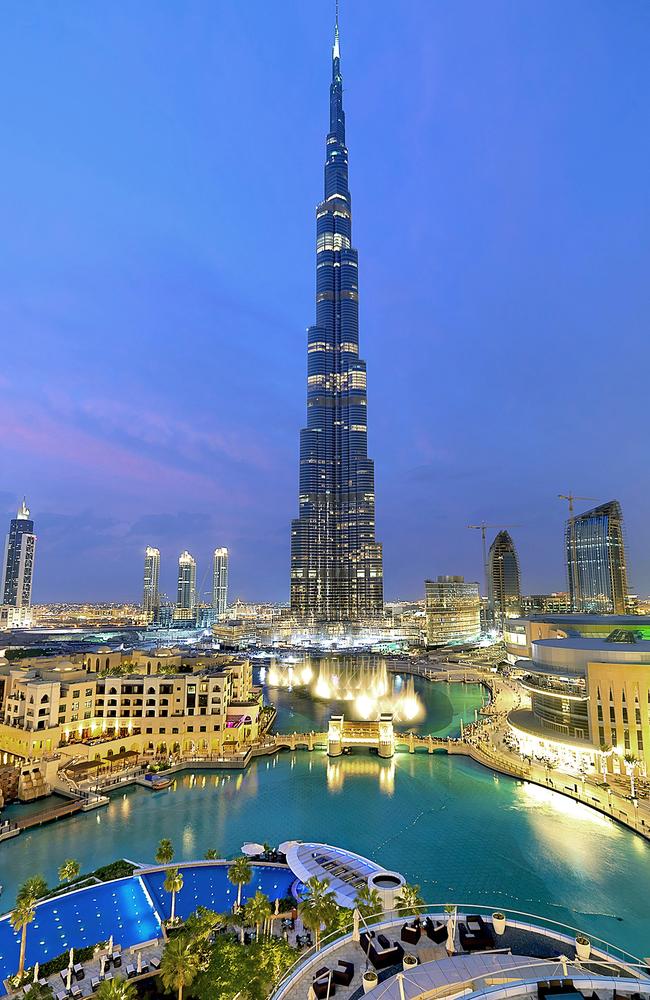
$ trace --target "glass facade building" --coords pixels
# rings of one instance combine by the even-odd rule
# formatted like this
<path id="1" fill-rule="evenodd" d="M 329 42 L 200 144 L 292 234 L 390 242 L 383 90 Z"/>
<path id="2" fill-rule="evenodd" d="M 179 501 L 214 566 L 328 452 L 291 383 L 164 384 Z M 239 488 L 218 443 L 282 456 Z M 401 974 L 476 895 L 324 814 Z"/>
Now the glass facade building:
<path id="1" fill-rule="evenodd" d="M 157 614 L 160 606 L 159 589 L 160 551 L 156 547 L 147 546 L 145 553 L 143 591 L 143 610 L 152 620 Z"/>
<path id="2" fill-rule="evenodd" d="M 36 537 L 34 533 L 34 524 L 24 499 L 15 517 L 11 520 L 9 532 L 6 537 L 2 570 L 2 579 L 0 587 L 1 604 L 15 608 L 30 607 L 34 564 Z"/>
<path id="3" fill-rule="evenodd" d="M 574 612 L 605 614 L 624 614 L 626 609 L 627 591 L 627 578 L 621 508 L 619 502 L 614 500 L 567 520 L 565 537 L 568 580 L 571 606 Z"/>
<path id="4" fill-rule="evenodd" d="M 478 582 L 465 582 L 464 576 L 439 576 L 436 581 L 425 580 L 425 601 L 427 645 L 444 645 L 448 643 L 469 643 L 478 639 L 481 631 L 480 615 L 481 607 Z"/>
<path id="5" fill-rule="evenodd" d="M 213 589 L 212 606 L 217 619 L 224 616 L 227 608 L 228 580 L 228 564 L 229 556 L 227 547 L 220 547 L 214 550 L 213 565 Z"/>
<path id="6" fill-rule="evenodd" d="M 351 623 L 380 618 L 383 614 L 382 547 L 375 541 L 375 499 L 374 466 L 367 453 L 367 417 L 366 364 L 359 356 L 358 315 L 358 255 L 351 242 L 351 199 L 348 183 L 348 151 L 346 147 L 338 25 L 337 20 L 332 58 L 332 80 L 330 88 L 330 126 L 326 141 L 324 196 L 316 211 L 316 324 L 309 328 L 307 340 L 307 426 L 300 432 L 299 516 L 291 524 L 291 613 L 302 623 Z"/>
<path id="7" fill-rule="evenodd" d="M 498 628 L 502 628 L 504 620 L 508 617 L 515 617 L 520 614 L 521 604 L 521 596 L 519 562 L 512 538 L 507 531 L 502 530 L 496 536 L 490 547 L 488 557 L 488 595 L 490 621 Z"/>

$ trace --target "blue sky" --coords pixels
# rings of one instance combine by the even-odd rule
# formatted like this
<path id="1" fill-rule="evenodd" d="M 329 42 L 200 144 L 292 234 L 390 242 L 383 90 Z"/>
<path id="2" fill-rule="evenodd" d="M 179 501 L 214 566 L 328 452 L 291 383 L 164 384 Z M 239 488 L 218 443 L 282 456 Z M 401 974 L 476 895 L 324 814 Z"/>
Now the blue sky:
<path id="1" fill-rule="evenodd" d="M 6 0 L 0 42 L 2 123 L 0 281 L 0 510 L 7 519 L 25 492 L 38 525 L 35 600 L 139 598 L 144 545 L 161 547 L 165 589 L 173 592 L 177 554 L 186 547 L 197 557 L 201 582 L 216 544 L 230 547 L 232 595 L 282 600 L 288 596 L 289 523 L 297 508 L 297 449 L 305 407 L 305 330 L 314 317 L 314 209 L 322 190 L 333 3 L 328 0 L 184 0 L 117 0 L 103 3 Z M 526 591 L 539 592 L 564 586 L 561 491 L 621 501 L 626 519 L 630 584 L 641 593 L 650 593 L 650 555 L 647 381 L 650 310 L 650 133 L 648 129 L 650 6 L 645 0 L 574 0 L 569 4 L 515 0 L 342 0 L 342 51 L 356 244 L 360 254 L 362 352 L 369 369 L 369 446 L 376 463 L 378 538 L 384 542 L 386 597 L 421 595 L 425 576 L 481 573 L 479 536 L 464 526 L 477 520 L 513 525 Z"/>

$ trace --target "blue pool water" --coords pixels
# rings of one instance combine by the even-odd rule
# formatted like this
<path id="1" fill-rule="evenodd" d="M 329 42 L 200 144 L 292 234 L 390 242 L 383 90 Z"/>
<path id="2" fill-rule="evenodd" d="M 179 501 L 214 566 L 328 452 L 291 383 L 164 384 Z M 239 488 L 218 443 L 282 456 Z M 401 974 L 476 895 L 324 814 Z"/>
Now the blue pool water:
<path id="1" fill-rule="evenodd" d="M 69 949 L 93 945 L 113 935 L 114 942 L 126 946 L 156 937 L 159 933 L 159 921 L 139 879 L 128 878 L 80 890 L 45 902 L 36 907 L 36 917 L 27 930 L 26 966 L 56 957 Z M 21 937 L 10 925 L 9 918 L 0 919 L 0 981 L 17 970 Z"/>
<path id="2" fill-rule="evenodd" d="M 165 873 L 159 870 L 140 877 L 136 876 L 76 891 L 61 897 L 43 902 L 36 907 L 36 916 L 27 933 L 26 967 L 38 961 L 42 963 L 67 951 L 105 941 L 112 935 L 115 943 L 126 947 L 157 937 L 160 932 L 160 921 L 170 917 L 171 897 L 163 888 Z M 184 919 L 201 904 L 221 913 L 230 909 L 237 896 L 237 889 L 228 881 L 227 866 L 212 864 L 182 868 L 184 884 L 176 899 L 176 913 Z M 288 896 L 295 877 L 287 868 L 254 865 L 252 882 L 242 888 L 242 902 L 261 890 L 272 900 Z M 7 916 L 0 920 L 0 981 L 17 970 L 19 959 L 20 935 L 13 930 Z"/>
<path id="3" fill-rule="evenodd" d="M 237 898 L 237 888 L 228 881 L 226 866 L 199 866 L 194 868 L 182 868 L 184 884 L 176 899 L 176 914 L 184 918 L 194 911 L 199 904 L 221 913 L 231 909 Z M 273 901 L 289 895 L 295 876 L 284 867 L 254 867 L 254 877 L 248 885 L 242 886 L 241 898 L 243 903 L 260 890 Z M 171 896 L 163 888 L 165 872 L 154 872 L 142 877 L 156 908 L 163 920 L 171 916 Z"/>

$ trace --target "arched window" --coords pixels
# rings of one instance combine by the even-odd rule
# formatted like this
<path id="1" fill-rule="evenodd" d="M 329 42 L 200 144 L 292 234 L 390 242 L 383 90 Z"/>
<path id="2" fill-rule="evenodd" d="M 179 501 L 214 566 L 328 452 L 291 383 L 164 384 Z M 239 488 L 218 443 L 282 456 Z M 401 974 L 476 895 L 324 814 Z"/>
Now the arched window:
<path id="1" fill-rule="evenodd" d="M 110 667 L 110 661 L 109 657 L 107 657 L 105 663 L 106 670 L 108 670 Z"/>
<path id="2" fill-rule="evenodd" d="M 100 661 L 98 657 L 96 659 L 96 670 L 99 671 L 100 669 Z"/>

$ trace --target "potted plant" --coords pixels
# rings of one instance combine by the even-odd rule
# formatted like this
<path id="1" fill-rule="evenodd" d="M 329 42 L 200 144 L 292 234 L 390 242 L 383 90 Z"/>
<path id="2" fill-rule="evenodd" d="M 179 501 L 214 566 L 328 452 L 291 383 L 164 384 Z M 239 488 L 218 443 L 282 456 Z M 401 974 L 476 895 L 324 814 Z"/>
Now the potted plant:
<path id="1" fill-rule="evenodd" d="M 497 911 L 492 914 L 492 922 L 494 933 L 498 935 L 503 935 L 506 927 L 506 917 L 504 913 L 500 911 Z"/>
<path id="2" fill-rule="evenodd" d="M 575 941 L 576 954 L 578 959 L 583 962 L 589 960 L 591 949 L 591 944 L 590 939 L 581 934 L 576 936 Z"/>
<path id="3" fill-rule="evenodd" d="M 403 970 L 406 971 L 412 970 L 414 968 L 418 965 L 418 959 L 416 955 L 408 952 L 405 952 L 403 956 Z"/>
<path id="4" fill-rule="evenodd" d="M 367 969 L 364 973 L 362 979 L 363 993 L 367 993 L 374 989 L 378 984 L 378 977 L 377 972 L 371 969 Z"/>

